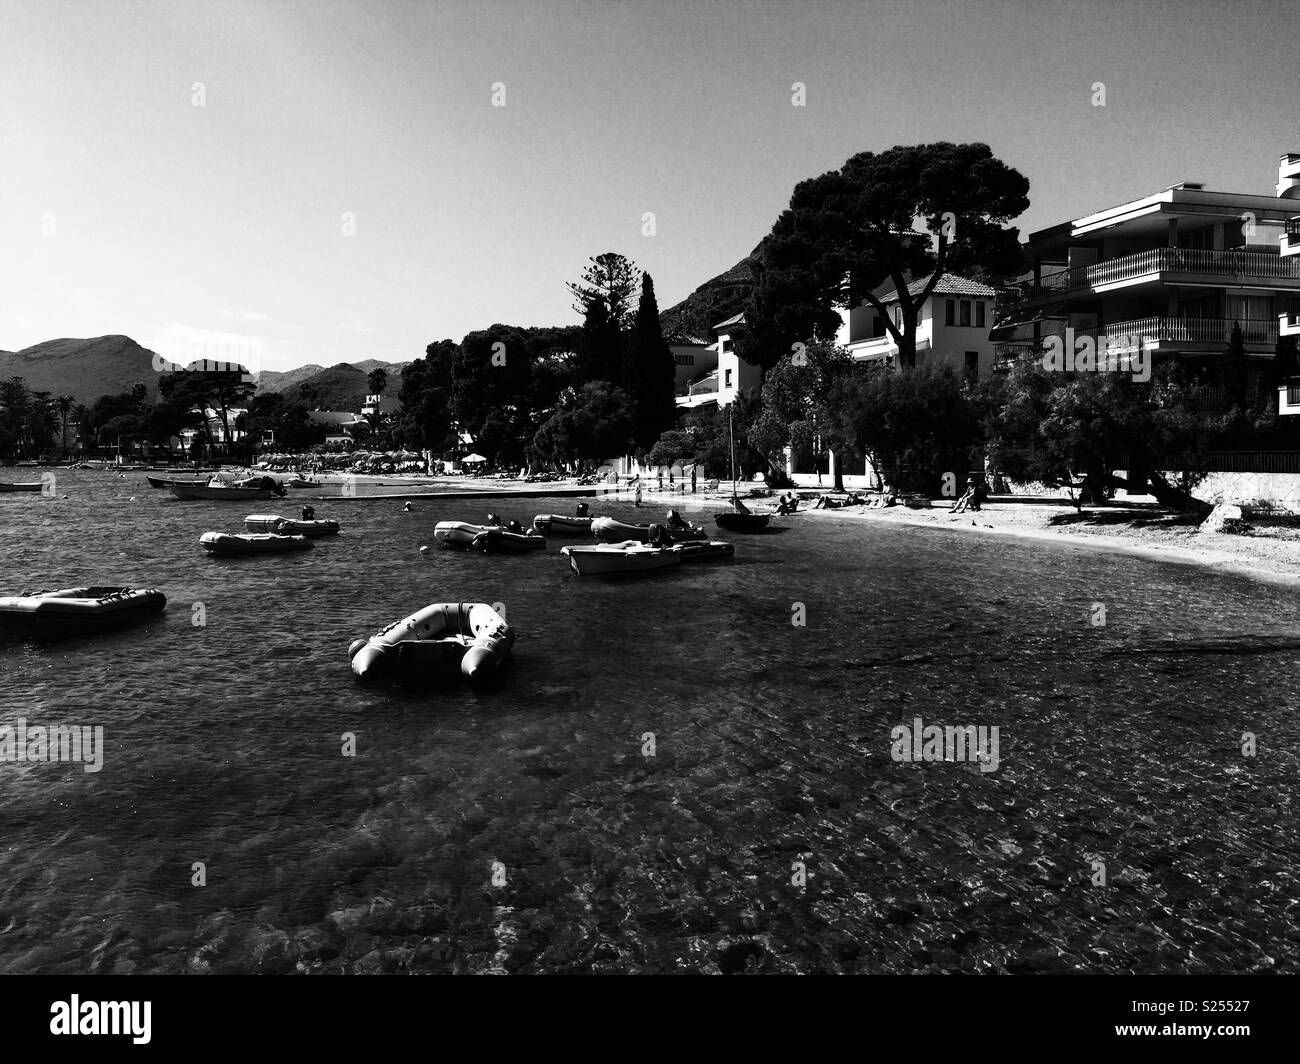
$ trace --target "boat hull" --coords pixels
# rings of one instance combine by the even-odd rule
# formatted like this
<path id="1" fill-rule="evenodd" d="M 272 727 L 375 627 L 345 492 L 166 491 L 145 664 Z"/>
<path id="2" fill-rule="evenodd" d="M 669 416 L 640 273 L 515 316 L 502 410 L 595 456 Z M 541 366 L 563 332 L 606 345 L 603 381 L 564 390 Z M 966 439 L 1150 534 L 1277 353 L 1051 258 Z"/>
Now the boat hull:
<path id="1" fill-rule="evenodd" d="M 223 501 L 246 501 L 275 498 L 276 494 L 273 490 L 261 488 L 221 487 L 208 485 L 186 484 L 172 482 L 167 485 L 174 496 L 181 500 L 213 499 Z"/>
<path id="2" fill-rule="evenodd" d="M 639 543 L 630 541 L 624 544 L 615 544 L 584 546 L 568 546 L 561 548 L 561 553 L 567 557 L 574 572 L 582 576 L 609 576 L 636 575 L 680 565 L 683 559 L 682 553 L 671 548 L 655 548 Z"/>
<path id="3" fill-rule="evenodd" d="M 770 521 L 770 515 L 729 511 L 714 514 L 714 520 L 718 526 L 728 531 L 746 533 L 759 532 L 767 528 Z"/>
<path id="4" fill-rule="evenodd" d="M 306 536 L 270 534 L 230 534 L 215 532 L 206 532 L 200 538 L 200 544 L 210 554 L 225 556 L 245 556 L 286 553 L 308 549 L 315 545 Z"/>
<path id="5" fill-rule="evenodd" d="M 0 493 L 5 492 L 40 492 L 44 484 L 39 481 L 37 482 L 26 482 L 8 483 L 0 482 Z"/>

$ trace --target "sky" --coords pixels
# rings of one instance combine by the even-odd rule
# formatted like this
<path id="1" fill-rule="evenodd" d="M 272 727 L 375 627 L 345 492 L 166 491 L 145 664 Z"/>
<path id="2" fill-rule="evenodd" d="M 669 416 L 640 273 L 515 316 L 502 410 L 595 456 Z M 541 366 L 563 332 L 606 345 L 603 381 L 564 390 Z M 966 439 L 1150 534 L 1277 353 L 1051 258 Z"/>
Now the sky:
<path id="1" fill-rule="evenodd" d="M 837 168 L 856 152 L 941 140 L 982 142 L 1029 178 L 1031 208 L 1015 223 L 1024 234 L 1192 179 L 1219 190 L 1273 194 L 1279 153 L 1300 150 L 1300 116 L 1295 107 L 1300 8 L 1293 0 L 1222 3 L 1105 0 L 818 2 L 510 0 L 506 2 L 278 0 L 185 2 L 0 0 L 0 348 L 13 351 L 52 338 L 124 333 L 174 361 L 239 354 L 257 369 L 422 357 L 426 344 L 500 322 L 523 326 L 577 323 L 566 282 L 578 279 L 590 256 L 617 250 L 653 275 L 661 310 L 746 256 L 770 229 L 798 181 Z M 804 106 L 794 106 L 794 82 L 804 84 Z"/>

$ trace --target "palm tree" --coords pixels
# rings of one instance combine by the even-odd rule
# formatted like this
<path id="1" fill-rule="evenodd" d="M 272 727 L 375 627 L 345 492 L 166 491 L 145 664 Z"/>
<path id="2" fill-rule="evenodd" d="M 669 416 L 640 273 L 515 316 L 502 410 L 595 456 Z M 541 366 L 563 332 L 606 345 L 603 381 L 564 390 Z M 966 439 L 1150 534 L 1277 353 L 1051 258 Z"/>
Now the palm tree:
<path id="1" fill-rule="evenodd" d="M 66 395 L 61 395 L 54 401 L 60 416 L 60 446 L 63 456 L 67 458 L 67 424 L 75 401 L 73 397 Z"/>
<path id="2" fill-rule="evenodd" d="M 370 389 L 370 393 L 381 397 L 386 387 L 388 380 L 388 375 L 386 371 L 380 367 L 376 367 L 370 371 L 367 377 L 367 382 Z"/>

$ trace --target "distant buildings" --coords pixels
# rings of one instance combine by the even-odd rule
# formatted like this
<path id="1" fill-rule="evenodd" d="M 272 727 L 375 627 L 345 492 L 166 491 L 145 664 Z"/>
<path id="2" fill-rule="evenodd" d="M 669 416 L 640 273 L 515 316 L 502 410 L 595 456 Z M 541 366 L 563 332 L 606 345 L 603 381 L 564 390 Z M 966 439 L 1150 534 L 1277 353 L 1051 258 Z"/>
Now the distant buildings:
<path id="1" fill-rule="evenodd" d="M 740 393 L 759 386 L 761 379 L 761 369 L 736 355 L 734 341 L 744 328 L 745 320 L 742 312 L 712 327 L 718 339 L 709 346 L 698 340 L 670 342 L 678 368 L 678 391 L 677 404 L 680 410 L 715 404 L 719 407 L 729 406 Z M 696 374 L 692 379 L 685 379 L 684 369 L 689 368 Z"/>

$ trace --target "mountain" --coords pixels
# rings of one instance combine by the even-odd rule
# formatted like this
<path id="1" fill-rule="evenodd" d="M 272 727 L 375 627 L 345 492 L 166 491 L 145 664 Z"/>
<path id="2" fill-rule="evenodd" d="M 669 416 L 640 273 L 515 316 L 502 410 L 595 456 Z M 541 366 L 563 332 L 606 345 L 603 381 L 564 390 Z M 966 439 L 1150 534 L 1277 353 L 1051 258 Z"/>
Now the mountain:
<path id="1" fill-rule="evenodd" d="M 129 391 L 137 383 L 145 385 L 153 402 L 159 398 L 158 381 L 161 373 L 154 365 L 155 353 L 123 335 L 109 335 L 93 338 L 61 338 L 40 343 L 15 352 L 0 352 L 0 380 L 21 376 L 32 391 L 49 391 L 53 396 L 70 395 L 79 403 L 90 405 L 101 396 Z M 158 362 L 166 370 L 177 368 L 164 359 Z"/>
<path id="2" fill-rule="evenodd" d="M 327 410 L 360 411 L 370 390 L 367 380 L 369 369 L 379 366 L 388 371 L 388 381 L 384 394 L 395 397 L 401 386 L 401 370 L 410 363 L 392 364 L 369 360 L 355 365 L 343 363 L 323 369 L 284 388 L 270 389 L 280 391 L 290 400 L 302 400 L 302 385 L 310 384 L 317 395 L 311 404 Z"/>
<path id="3" fill-rule="evenodd" d="M 711 327 L 743 310 L 756 281 L 754 261 L 763 247 L 761 242 L 747 257 L 728 270 L 703 283 L 684 300 L 660 314 L 661 327 L 665 337 L 669 338 L 680 335 L 693 336 L 710 342 L 715 338 Z"/>
<path id="4" fill-rule="evenodd" d="M 285 371 L 277 371 L 263 370 L 257 375 L 258 391 L 263 393 L 268 392 L 282 393 L 324 371 L 324 367 L 316 364 L 310 364 Z"/>

